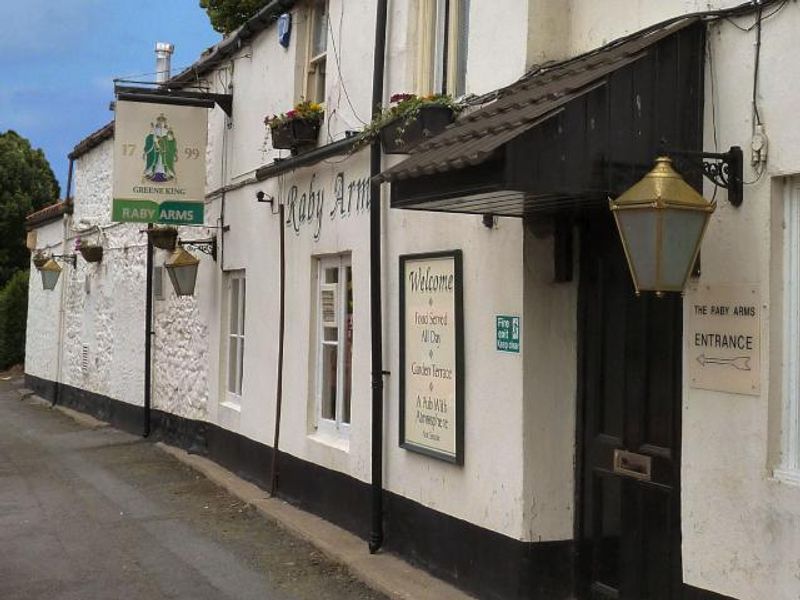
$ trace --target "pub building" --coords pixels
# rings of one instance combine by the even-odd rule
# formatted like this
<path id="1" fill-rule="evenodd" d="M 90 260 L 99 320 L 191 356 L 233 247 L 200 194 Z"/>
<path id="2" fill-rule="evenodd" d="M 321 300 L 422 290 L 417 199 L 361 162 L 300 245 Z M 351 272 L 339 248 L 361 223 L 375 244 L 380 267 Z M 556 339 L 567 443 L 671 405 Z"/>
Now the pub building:
<path id="1" fill-rule="evenodd" d="M 203 226 L 178 226 L 179 248 L 153 251 L 152 349 L 143 350 L 147 261 L 140 225 L 112 219 L 114 128 L 109 126 L 76 145 L 74 208 L 30 216 L 42 250 L 67 248 L 78 231 L 103 231 L 107 252 L 101 263 L 65 265 L 53 292 L 31 278 L 26 382 L 43 396 L 102 417 L 119 427 L 203 454 L 267 490 L 364 538 L 364 552 L 393 552 L 479 598 L 556 600 L 569 598 L 790 600 L 800 592 L 795 569 L 800 550 L 800 351 L 800 182 L 800 132 L 794 116 L 800 83 L 791 55 L 800 15 L 795 3 L 729 6 L 681 17 L 686 6 L 632 11 L 619 1 L 613 19 L 594 3 L 573 0 L 566 12 L 536 1 L 504 3 L 504 18 L 529 24 L 528 39 L 488 33 L 497 7 L 460 1 L 449 2 L 450 25 L 468 33 L 447 47 L 457 52 L 444 69 L 464 66 L 467 77 L 431 78 L 434 88 L 473 99 L 454 123 L 404 156 L 380 156 L 375 145 L 359 145 L 351 130 L 380 99 L 404 88 L 427 94 L 419 54 L 437 47 L 422 27 L 439 2 L 392 0 L 385 23 L 371 0 L 312 2 L 277 0 L 166 84 L 172 101 L 184 90 L 203 90 L 209 103 Z M 311 148 L 282 152 L 253 125 L 289 106 L 300 90 L 306 99 L 325 100 L 325 122 Z M 334 21 L 328 53 L 310 43 L 321 10 Z M 753 90 L 753 40 L 763 23 L 765 41 Z"/>

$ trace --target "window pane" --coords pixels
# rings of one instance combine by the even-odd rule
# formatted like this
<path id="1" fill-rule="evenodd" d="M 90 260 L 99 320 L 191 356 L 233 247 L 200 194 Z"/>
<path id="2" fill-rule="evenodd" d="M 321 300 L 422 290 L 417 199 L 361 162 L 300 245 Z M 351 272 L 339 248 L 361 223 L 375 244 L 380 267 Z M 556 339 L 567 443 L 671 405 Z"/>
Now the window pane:
<path id="1" fill-rule="evenodd" d="M 238 332 L 242 335 L 244 335 L 245 316 L 246 294 L 246 282 L 244 278 L 243 278 L 239 280 L 240 282 L 240 298 L 241 308 L 239 322 L 239 330 Z"/>
<path id="2" fill-rule="evenodd" d="M 326 0 L 317 1 L 314 8 L 314 14 L 312 50 L 312 57 L 315 57 L 326 52 L 327 44 L 327 36 L 328 20 Z"/>
<path id="3" fill-rule="evenodd" d="M 322 349 L 321 414 L 322 418 L 331 420 L 335 419 L 336 396 L 337 380 L 337 346 L 333 345 L 323 345 Z"/>
<path id="4" fill-rule="evenodd" d="M 343 344 L 344 348 L 343 355 L 343 388 L 341 412 L 341 422 L 349 424 L 351 421 L 351 399 L 352 377 L 352 352 L 353 330 L 353 300 L 352 277 L 352 266 L 345 266 L 345 273 L 346 296 L 344 337 Z"/>
<path id="5" fill-rule="evenodd" d="M 338 270 L 337 266 L 332 268 L 326 268 L 324 271 L 324 283 L 338 283 Z"/>
<path id="6" fill-rule="evenodd" d="M 238 341 L 239 348 L 238 355 L 237 359 L 238 359 L 237 369 L 238 377 L 236 389 L 236 393 L 241 395 L 242 391 L 243 371 L 244 344 L 244 338 L 239 338 Z"/>
<path id="7" fill-rule="evenodd" d="M 231 278 L 230 283 L 229 314 L 230 323 L 229 324 L 229 333 L 238 333 L 238 321 L 239 299 L 239 280 L 235 278 Z"/>
<path id="8" fill-rule="evenodd" d="M 237 393 L 237 382 L 238 348 L 237 338 L 231 336 L 229 338 L 228 369 L 228 391 L 235 394 Z"/>

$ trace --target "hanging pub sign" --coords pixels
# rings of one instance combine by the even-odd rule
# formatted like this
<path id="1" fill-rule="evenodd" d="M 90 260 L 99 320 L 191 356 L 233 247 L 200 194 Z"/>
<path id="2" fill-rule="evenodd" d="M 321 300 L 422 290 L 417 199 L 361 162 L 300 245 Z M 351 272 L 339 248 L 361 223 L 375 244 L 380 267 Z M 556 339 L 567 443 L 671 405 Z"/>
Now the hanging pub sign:
<path id="1" fill-rule="evenodd" d="M 208 109 L 200 107 L 125 101 L 116 101 L 114 148 L 114 170 L 112 220 L 118 222 L 158 223 L 178 225 L 195 225 L 204 223 L 205 165 Z"/>
<path id="2" fill-rule="evenodd" d="M 457 464 L 463 464 L 464 380 L 462 254 L 460 250 L 400 256 L 400 447 Z"/>

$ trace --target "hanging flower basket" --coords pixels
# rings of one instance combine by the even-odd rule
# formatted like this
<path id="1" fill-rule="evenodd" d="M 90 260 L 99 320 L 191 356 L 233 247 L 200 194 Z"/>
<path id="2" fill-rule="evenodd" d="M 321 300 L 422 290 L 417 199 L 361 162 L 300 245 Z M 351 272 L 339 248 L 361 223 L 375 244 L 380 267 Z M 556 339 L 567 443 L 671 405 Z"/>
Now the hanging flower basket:
<path id="1" fill-rule="evenodd" d="M 156 228 L 148 229 L 147 232 L 154 247 L 166 250 L 174 250 L 176 246 L 178 234 L 177 228 L 173 227 L 162 227 L 160 228 Z"/>
<path id="2" fill-rule="evenodd" d="M 37 269 L 41 269 L 45 265 L 49 259 L 49 256 L 41 252 L 36 252 L 32 257 L 32 261 L 34 265 Z"/>
<path id="3" fill-rule="evenodd" d="M 280 149 L 288 149 L 294 151 L 305 146 L 315 145 L 318 140 L 318 136 L 324 113 L 322 106 L 318 103 L 300 102 L 291 110 L 286 113 L 265 117 L 265 124 L 270 130 L 273 148 Z"/>
<path id="4" fill-rule="evenodd" d="M 100 262 L 103 257 L 103 247 L 99 245 L 81 244 L 78 248 L 78 250 L 84 259 L 88 262 L 93 263 Z"/>

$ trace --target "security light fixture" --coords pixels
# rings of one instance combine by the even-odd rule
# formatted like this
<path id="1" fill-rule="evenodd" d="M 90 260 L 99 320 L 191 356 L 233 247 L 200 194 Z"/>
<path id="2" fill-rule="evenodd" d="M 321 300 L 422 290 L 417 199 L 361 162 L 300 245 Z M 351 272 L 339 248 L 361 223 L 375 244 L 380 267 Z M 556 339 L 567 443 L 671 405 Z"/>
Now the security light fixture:
<path id="1" fill-rule="evenodd" d="M 164 263 L 171 282 L 175 291 L 178 296 L 189 296 L 193 295 L 195 287 L 199 263 L 199 259 L 190 253 L 182 247 L 178 247 L 173 253 L 169 260 Z"/>
<path id="2" fill-rule="evenodd" d="M 685 182 L 681 175 L 673 169 L 671 159 L 663 155 L 656 159 L 655 167 L 643 178 L 615 200 L 608 200 L 615 219 L 637 295 L 644 291 L 654 291 L 659 296 L 666 292 L 682 292 L 689 277 L 697 256 L 711 213 L 716 209 L 716 203 L 706 199 Z"/>

